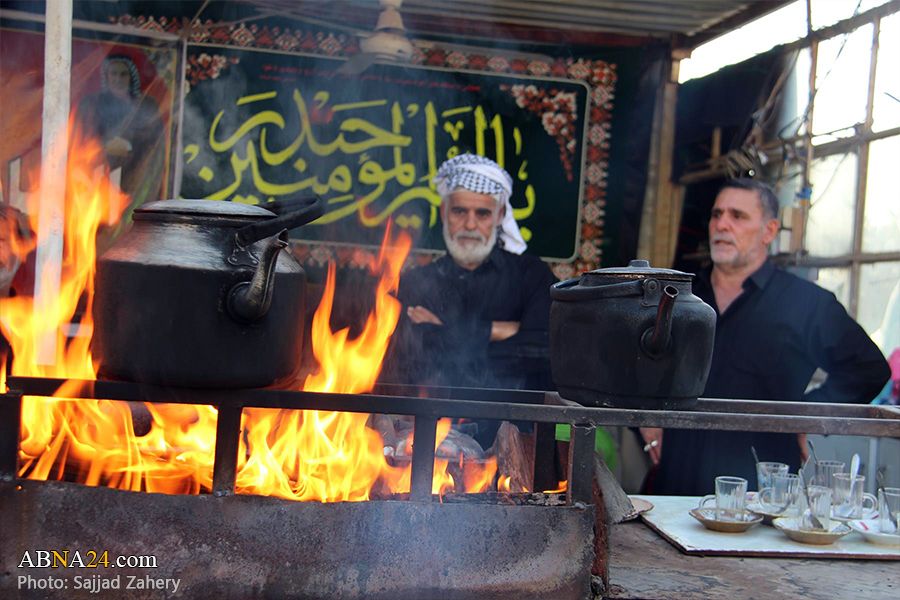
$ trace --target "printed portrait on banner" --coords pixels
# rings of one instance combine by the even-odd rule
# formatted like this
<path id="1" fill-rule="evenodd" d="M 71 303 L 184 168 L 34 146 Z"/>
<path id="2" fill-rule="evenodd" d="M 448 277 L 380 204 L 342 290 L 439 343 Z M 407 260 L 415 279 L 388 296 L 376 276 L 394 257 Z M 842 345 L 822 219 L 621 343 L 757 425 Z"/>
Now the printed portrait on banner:
<path id="1" fill-rule="evenodd" d="M 129 206 L 122 218 L 122 224 L 127 223 L 134 208 L 146 202 L 165 198 L 171 192 L 170 169 L 173 132 L 173 108 L 176 91 L 177 51 L 169 48 L 74 38 L 72 44 L 70 119 L 72 133 L 96 139 L 103 149 L 96 168 L 106 170 L 110 178 L 128 197 Z M 43 95 L 44 41 L 42 33 L 4 29 L 0 41 L 0 70 L 4 75 L 4 84 L 0 89 L 0 103 L 4 108 L 0 113 L 0 175 L 5 203 L 27 211 L 25 196 L 38 187 L 40 176 Z M 79 147 L 71 147 L 69 152 L 79 152 Z"/>

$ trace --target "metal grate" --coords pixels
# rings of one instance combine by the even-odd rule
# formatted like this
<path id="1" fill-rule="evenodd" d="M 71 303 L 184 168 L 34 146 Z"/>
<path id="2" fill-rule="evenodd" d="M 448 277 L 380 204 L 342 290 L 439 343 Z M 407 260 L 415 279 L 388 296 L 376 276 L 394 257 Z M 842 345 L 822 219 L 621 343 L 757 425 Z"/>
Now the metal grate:
<path id="1" fill-rule="evenodd" d="M 591 502 L 594 427 L 600 426 L 644 426 L 689 429 L 708 429 L 900 437 L 900 408 L 884 406 L 715 399 L 700 399 L 691 410 L 653 410 L 583 407 L 550 392 L 495 389 L 424 387 L 381 384 L 370 394 L 319 393 L 266 388 L 233 390 L 187 389 L 126 382 L 76 380 L 77 392 L 66 396 L 76 399 L 95 399 L 212 405 L 219 409 L 212 490 L 215 495 L 233 495 L 242 409 L 247 407 L 412 415 L 415 421 L 410 500 L 430 502 L 437 419 L 451 417 L 536 422 L 534 474 L 535 489 L 549 489 L 554 486 L 554 424 L 565 423 L 574 427 L 569 450 L 567 503 Z M 0 395 L 0 479 L 16 479 L 22 396 L 52 396 L 67 380 L 61 379 L 10 377 L 6 394 Z"/>

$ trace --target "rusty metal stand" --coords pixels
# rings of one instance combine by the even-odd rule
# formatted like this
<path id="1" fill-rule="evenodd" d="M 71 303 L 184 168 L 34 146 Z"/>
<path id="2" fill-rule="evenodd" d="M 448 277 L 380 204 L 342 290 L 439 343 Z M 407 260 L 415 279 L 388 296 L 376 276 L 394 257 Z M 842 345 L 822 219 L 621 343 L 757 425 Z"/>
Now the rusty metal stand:
<path id="1" fill-rule="evenodd" d="M 436 426 L 439 418 L 461 417 L 535 423 L 535 450 L 534 475 L 538 490 L 555 488 L 554 425 L 561 423 L 571 425 L 566 502 L 570 510 L 589 509 L 597 502 L 594 490 L 594 440 L 596 426 L 649 426 L 673 428 L 881 436 L 900 438 L 900 408 L 884 406 L 708 399 L 701 399 L 689 410 L 645 410 L 578 406 L 553 392 L 440 388 L 380 385 L 370 394 L 317 393 L 276 389 L 220 390 L 190 390 L 123 382 L 99 381 L 69 381 L 58 379 L 12 377 L 8 381 L 9 391 L 0 396 L 0 481 L 15 482 L 23 396 L 52 396 L 68 382 L 67 397 L 78 395 L 76 399 L 97 399 L 215 405 L 219 410 L 213 470 L 212 496 L 234 496 L 242 410 L 248 407 L 413 415 L 415 420 L 410 499 L 410 508 L 433 506 L 431 488 L 435 456 Z M 598 529 L 594 557 L 609 557 L 609 536 Z M 594 565 L 605 586 L 608 582 L 608 564 Z"/>

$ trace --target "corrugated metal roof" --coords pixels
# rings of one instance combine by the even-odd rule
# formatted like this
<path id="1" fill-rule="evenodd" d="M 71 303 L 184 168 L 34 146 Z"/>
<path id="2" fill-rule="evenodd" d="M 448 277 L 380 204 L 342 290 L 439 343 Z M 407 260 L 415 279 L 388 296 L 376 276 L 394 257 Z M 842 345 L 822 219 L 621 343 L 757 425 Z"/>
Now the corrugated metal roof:
<path id="1" fill-rule="evenodd" d="M 457 37 L 484 37 L 484 32 L 493 28 L 501 38 L 528 39 L 528 29 L 581 34 L 597 33 L 642 38 L 669 38 L 676 35 L 683 47 L 695 47 L 698 43 L 735 28 L 759 16 L 786 4 L 786 0 L 404 0 L 400 9 L 410 35 L 439 36 L 443 33 Z M 301 19 L 316 20 L 339 27 L 369 29 L 380 11 L 377 0 L 244 0 L 261 10 Z"/>

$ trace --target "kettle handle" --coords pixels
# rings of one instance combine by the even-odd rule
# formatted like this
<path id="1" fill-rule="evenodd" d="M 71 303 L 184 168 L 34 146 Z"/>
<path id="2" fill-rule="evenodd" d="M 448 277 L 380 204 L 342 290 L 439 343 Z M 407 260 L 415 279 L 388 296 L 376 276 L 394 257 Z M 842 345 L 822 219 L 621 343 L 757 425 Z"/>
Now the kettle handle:
<path id="1" fill-rule="evenodd" d="M 573 278 L 553 284 L 550 290 L 551 299 L 559 301 L 580 301 L 604 298 L 632 296 L 644 294 L 643 280 L 636 280 L 622 283 L 606 285 L 573 287 L 579 282 L 581 278 Z"/>
<path id="2" fill-rule="evenodd" d="M 235 241 L 241 247 L 246 247 L 261 240 L 278 234 L 285 229 L 289 230 L 306 224 L 320 217 L 324 212 L 324 202 L 317 196 L 296 201 L 291 203 L 302 203 L 302 208 L 292 212 L 274 218 L 244 226 L 235 233 Z"/>

